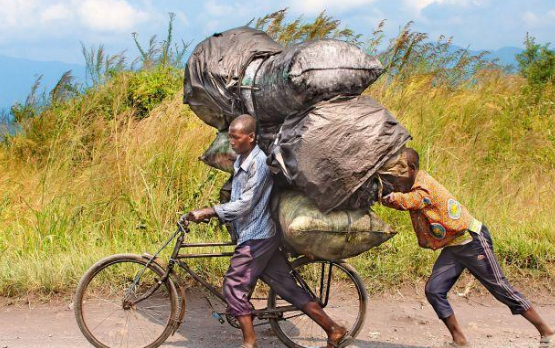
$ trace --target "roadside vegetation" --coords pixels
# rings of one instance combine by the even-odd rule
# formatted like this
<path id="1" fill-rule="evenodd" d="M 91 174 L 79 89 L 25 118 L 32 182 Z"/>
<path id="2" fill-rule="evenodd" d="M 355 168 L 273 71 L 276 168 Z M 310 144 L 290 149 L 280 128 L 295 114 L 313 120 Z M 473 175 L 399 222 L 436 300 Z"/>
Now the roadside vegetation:
<path id="1" fill-rule="evenodd" d="M 139 34 L 133 34 L 140 58 L 130 63 L 124 54 L 108 55 L 102 47 L 82 48 L 89 76 L 87 86 L 76 84 L 68 71 L 50 93 L 40 94 L 40 78 L 32 88 L 26 102 L 12 106 L 14 132 L 3 135 L 0 150 L 0 296 L 21 296 L 30 292 L 48 295 L 71 292 L 84 271 L 97 260 L 112 253 L 152 251 L 173 232 L 178 215 L 190 209 L 215 203 L 228 174 L 210 168 L 198 160 L 217 132 L 200 121 L 182 102 L 183 65 L 190 43 L 175 41 L 171 14 L 168 31 L 164 39 L 153 37 L 145 46 Z M 383 21 L 368 35 L 358 35 L 324 13 L 309 23 L 302 18 L 289 20 L 283 10 L 251 22 L 285 45 L 328 36 L 352 42 L 380 58 L 388 72 L 365 92 L 387 107 L 409 130 L 415 139 L 411 143 L 421 154 L 422 167 L 440 180 L 492 231 L 503 267 L 511 279 L 521 282 L 555 280 L 555 112 L 554 55 L 547 45 L 536 44 L 532 36 L 526 36 L 526 51 L 518 57 L 520 74 L 514 74 L 488 60 L 485 54 L 476 56 L 463 49 L 453 49 L 450 37 L 431 38 L 413 30 L 410 22 L 390 41 L 382 34 Z M 383 290 L 416 282 L 428 274 L 437 254 L 418 248 L 408 215 L 377 206 L 377 213 L 401 232 L 389 242 L 350 261 L 365 278 L 370 290 Z M 190 238 L 199 241 L 227 240 L 227 233 L 215 221 L 194 228 Z M 196 269 L 217 282 L 227 267 L 227 258 L 195 262 Z"/>

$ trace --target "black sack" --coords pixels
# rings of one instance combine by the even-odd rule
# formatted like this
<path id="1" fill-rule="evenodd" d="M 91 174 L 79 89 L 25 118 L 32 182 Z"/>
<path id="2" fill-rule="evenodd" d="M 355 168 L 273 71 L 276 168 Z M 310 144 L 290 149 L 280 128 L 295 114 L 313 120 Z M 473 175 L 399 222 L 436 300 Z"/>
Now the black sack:
<path id="1" fill-rule="evenodd" d="M 247 104 L 252 104 L 254 113 L 261 125 L 272 125 L 281 124 L 288 115 L 304 111 L 309 107 L 321 101 L 340 95 L 359 95 L 383 73 L 383 68 L 380 62 L 366 53 L 355 45 L 342 41 L 330 39 L 321 39 L 287 47 L 279 54 L 271 56 L 259 65 L 258 61 L 252 64 L 259 66 L 254 76 L 244 81 L 254 86 L 250 101 L 248 93 L 244 94 L 243 98 Z"/>
<path id="2" fill-rule="evenodd" d="M 247 27 L 242 27 L 215 34 L 198 44 L 192 53 L 185 67 L 184 88 L 184 103 L 189 105 L 193 112 L 207 124 L 221 130 L 226 130 L 233 118 L 245 112 L 241 99 L 239 88 L 241 76 L 246 68 L 253 59 L 279 53 L 283 48 L 264 32 Z"/>
<path id="3" fill-rule="evenodd" d="M 320 102 L 306 112 L 289 116 L 285 121 L 280 131 L 276 144 L 271 151 L 268 162 L 273 169 L 281 171 L 294 186 L 300 190 L 316 204 L 321 211 L 328 212 L 334 209 L 353 209 L 368 208 L 373 202 L 357 202 L 356 206 L 345 205 L 361 189 L 372 190 L 372 177 L 381 166 L 411 138 L 409 132 L 381 105 L 369 96 L 339 96 L 328 101 Z"/>

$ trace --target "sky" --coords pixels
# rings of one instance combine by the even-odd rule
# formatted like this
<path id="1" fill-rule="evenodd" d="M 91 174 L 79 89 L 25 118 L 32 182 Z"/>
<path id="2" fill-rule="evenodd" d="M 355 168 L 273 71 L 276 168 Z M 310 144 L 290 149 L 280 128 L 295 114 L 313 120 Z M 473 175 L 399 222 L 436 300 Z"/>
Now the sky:
<path id="1" fill-rule="evenodd" d="M 347 26 L 361 34 L 370 33 L 382 19 L 386 19 L 385 33 L 388 38 L 394 36 L 405 23 L 412 20 L 414 29 L 428 34 L 435 40 L 439 35 L 454 36 L 453 44 L 475 50 L 484 49 L 494 50 L 507 46 L 521 47 L 527 31 L 541 42 L 555 42 L 555 1 L 549 0 L 365 0 L 287 0 L 279 1 L 257 0 L 86 0 L 0 0 L 0 55 L 44 61 L 56 61 L 84 64 L 81 52 L 81 41 L 87 46 L 103 44 L 110 54 L 126 50 L 131 58 L 138 54 L 133 42 L 131 33 L 137 32 L 141 43 L 146 44 L 152 35 L 164 36 L 168 20 L 168 12 L 176 13 L 175 30 L 176 37 L 195 44 L 214 33 L 245 24 L 253 18 L 288 7 L 291 20 L 302 15 L 309 20 L 323 10 L 327 10 L 327 14 L 339 19 Z"/>

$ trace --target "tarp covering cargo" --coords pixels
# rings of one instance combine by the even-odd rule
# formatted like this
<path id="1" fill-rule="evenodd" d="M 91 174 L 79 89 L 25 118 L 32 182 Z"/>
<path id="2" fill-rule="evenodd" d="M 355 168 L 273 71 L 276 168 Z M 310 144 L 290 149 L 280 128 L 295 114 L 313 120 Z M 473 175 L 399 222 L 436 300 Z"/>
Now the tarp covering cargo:
<path id="1" fill-rule="evenodd" d="M 368 96 L 345 97 L 341 96 L 317 104 L 306 112 L 288 117 L 282 127 L 277 144 L 273 149 L 268 161 L 275 168 L 279 168 L 291 182 L 317 204 L 318 208 L 324 212 L 328 212 L 344 203 L 375 174 L 380 167 L 412 137 L 408 132 L 384 107 Z"/>
<path id="2" fill-rule="evenodd" d="M 355 256 L 383 243 L 395 235 L 396 233 L 390 226 L 378 218 L 376 214 L 367 210 L 335 211 L 325 215 L 302 193 L 294 191 L 289 191 L 281 194 L 279 206 L 279 222 L 286 241 L 297 253 L 328 260 L 338 260 Z"/>
<path id="3" fill-rule="evenodd" d="M 303 111 L 318 102 L 343 94 L 348 94 L 359 95 L 384 72 L 381 62 L 367 54 L 355 45 L 343 41 L 328 39 L 324 39 L 304 43 L 287 47 L 279 54 L 270 57 L 261 64 L 254 78 L 244 80 L 245 85 L 249 83 L 254 85 L 252 102 L 248 100 L 248 94 L 242 98 L 248 103 L 254 103 L 254 113 L 261 124 L 281 124 L 288 115 Z M 261 62 L 256 61 L 252 63 L 256 68 Z"/>
<path id="4" fill-rule="evenodd" d="M 220 130 L 226 129 L 233 117 L 239 115 L 244 112 L 239 91 L 236 87 L 245 69 L 253 59 L 277 53 L 282 50 L 282 46 L 275 42 L 265 32 L 247 27 L 242 27 L 215 34 L 198 44 L 188 60 L 185 70 L 184 87 L 184 102 L 190 105 L 191 109 L 206 123 Z"/>
<path id="5" fill-rule="evenodd" d="M 238 155 L 232 150 L 229 140 L 228 133 L 224 131 L 218 133 L 216 137 L 209 147 L 203 154 L 200 158 L 203 162 L 212 167 L 231 173 L 233 173 L 234 169 L 233 165 Z"/>

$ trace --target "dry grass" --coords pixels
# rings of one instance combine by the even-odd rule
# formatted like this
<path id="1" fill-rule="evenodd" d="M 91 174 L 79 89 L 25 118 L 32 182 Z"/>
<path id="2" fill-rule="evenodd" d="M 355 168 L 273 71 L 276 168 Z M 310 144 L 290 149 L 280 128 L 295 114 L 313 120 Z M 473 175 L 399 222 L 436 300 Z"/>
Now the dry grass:
<path id="1" fill-rule="evenodd" d="M 83 96 L 46 110 L 41 117 L 27 121 L 24 132 L 10 140 L 0 148 L 0 252 L 0 295 L 16 296 L 31 292 L 49 294 L 71 290 L 85 270 L 96 260 L 111 253 L 152 251 L 169 235 L 180 212 L 195 207 L 215 203 L 220 186 L 228 175 L 209 168 L 196 159 L 215 136 L 215 131 L 202 123 L 181 102 L 181 92 L 165 100 L 140 121 L 134 116 L 136 111 L 127 104 L 130 74 L 124 73 L 107 84 L 89 91 Z M 550 208 L 555 206 L 555 163 L 554 90 L 547 88 L 540 93 L 527 90 L 521 78 L 490 71 L 469 86 L 453 88 L 436 85 L 428 74 L 414 75 L 401 81 L 381 82 L 367 92 L 391 110 L 413 135 L 412 145 L 421 153 L 423 166 L 457 196 L 477 218 L 485 222 L 492 230 L 500 258 L 511 279 L 553 278 L 555 258 L 554 215 Z M 377 212 L 402 232 L 393 241 L 351 260 L 374 290 L 414 282 L 428 274 L 436 253 L 420 250 L 412 233 L 408 215 L 378 207 Z M 213 223 L 196 228 L 191 237 L 195 240 L 224 240 L 227 235 Z M 227 260 L 219 259 L 195 264 L 196 269 L 216 280 L 225 272 Z"/>

